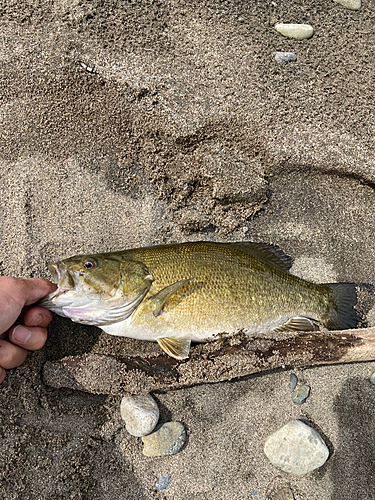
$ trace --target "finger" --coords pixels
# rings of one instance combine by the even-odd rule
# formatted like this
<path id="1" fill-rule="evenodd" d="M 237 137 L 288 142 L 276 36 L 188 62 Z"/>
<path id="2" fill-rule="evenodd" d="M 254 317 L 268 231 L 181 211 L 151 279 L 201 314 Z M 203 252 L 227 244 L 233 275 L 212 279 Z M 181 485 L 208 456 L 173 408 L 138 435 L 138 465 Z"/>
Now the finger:
<path id="1" fill-rule="evenodd" d="M 26 310 L 23 317 L 23 323 L 27 326 L 35 326 L 44 327 L 48 326 L 51 321 L 53 316 L 50 311 L 42 307 L 34 306 Z"/>
<path id="2" fill-rule="evenodd" d="M 32 303 L 48 294 L 56 289 L 56 285 L 46 280 L 40 278 L 30 279 L 21 279 L 10 277 L 0 277 L 0 302 L 2 310 L 2 314 L 0 316 L 0 333 L 4 332 L 11 327 L 15 320 L 20 314 L 24 306 Z"/>
<path id="3" fill-rule="evenodd" d="M 57 288 L 56 284 L 42 278 L 33 278 L 31 279 L 21 279 L 20 289 L 22 287 L 22 292 L 25 299 L 24 301 L 24 305 L 28 305 L 32 304 L 42 298 L 56 290 Z"/>
<path id="4" fill-rule="evenodd" d="M 57 286 L 48 280 L 40 278 L 35 278 L 27 279 L 8 277 L 0 277 L 0 298 L 1 302 L 11 297 L 19 303 L 20 307 L 31 304 L 56 290 Z"/>
<path id="5" fill-rule="evenodd" d="M 0 366 L 5 369 L 9 369 L 14 368 L 20 365 L 25 361 L 27 354 L 27 350 L 20 347 L 12 343 L 2 339 L 0 339 Z"/>
<path id="6" fill-rule="evenodd" d="M 4 369 L 0 367 L 0 384 L 4 381 L 6 374 L 5 369 Z"/>
<path id="7" fill-rule="evenodd" d="M 9 334 L 9 339 L 12 343 L 25 349 L 34 351 L 41 349 L 44 345 L 46 341 L 47 337 L 47 332 L 45 328 L 39 327 L 27 327 L 23 325 L 19 325 L 15 327 L 10 329 Z M 1 363 L 0 361 L 0 366 L 4 366 Z"/>

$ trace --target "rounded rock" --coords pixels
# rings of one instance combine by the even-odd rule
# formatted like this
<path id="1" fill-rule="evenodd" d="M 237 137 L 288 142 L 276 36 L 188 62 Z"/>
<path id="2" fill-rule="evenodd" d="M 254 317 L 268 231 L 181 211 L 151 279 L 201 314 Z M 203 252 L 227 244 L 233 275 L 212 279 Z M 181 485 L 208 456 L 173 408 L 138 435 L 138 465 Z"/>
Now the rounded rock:
<path id="1" fill-rule="evenodd" d="M 314 32 L 312 25 L 302 24 L 291 24 L 277 23 L 274 28 L 282 35 L 288 38 L 292 38 L 298 40 L 308 39 L 311 38 Z"/>
<path id="2" fill-rule="evenodd" d="M 184 426 L 179 422 L 168 422 L 157 426 L 156 430 L 152 434 L 142 437 L 142 440 L 144 445 L 143 454 L 148 457 L 165 456 L 173 455 L 179 452 L 185 444 L 186 434 Z"/>
<path id="3" fill-rule="evenodd" d="M 158 423 L 159 417 L 159 411 L 156 401 L 149 395 L 143 395 L 139 396 L 127 396 L 122 398 L 120 410 L 122 418 L 125 422 L 127 431 L 132 435 L 138 437 L 142 437 L 152 432 Z"/>
<path id="4" fill-rule="evenodd" d="M 359 10 L 361 7 L 361 0 L 332 0 L 336 3 L 337 3 L 341 4 L 344 7 L 351 10 Z"/>
<path id="5" fill-rule="evenodd" d="M 264 452 L 272 464 L 285 472 L 298 476 L 302 475 L 322 466 L 327 460 L 329 455 L 329 451 L 323 440 L 315 430 L 299 420 L 293 420 L 268 437 L 265 443 Z"/>
<path id="6" fill-rule="evenodd" d="M 375 371 L 371 374 L 370 378 L 370 382 L 375 385 Z"/>
<path id="7" fill-rule="evenodd" d="M 288 390 L 291 392 L 293 392 L 297 386 L 298 380 L 297 376 L 293 373 L 292 374 L 291 372 L 288 386 Z"/>
<path id="8" fill-rule="evenodd" d="M 161 475 L 155 485 L 157 491 L 160 492 L 167 488 L 169 484 L 169 476 L 167 475 Z"/>
<path id="9" fill-rule="evenodd" d="M 292 52 L 276 52 L 275 55 L 275 59 L 278 64 L 286 64 L 290 62 L 293 62 L 297 60 L 297 56 Z"/>
<path id="10" fill-rule="evenodd" d="M 296 387 L 292 393 L 292 401 L 296 404 L 303 405 L 301 404 L 305 403 L 310 393 L 310 386 L 306 385 L 301 385 L 303 386 Z"/>

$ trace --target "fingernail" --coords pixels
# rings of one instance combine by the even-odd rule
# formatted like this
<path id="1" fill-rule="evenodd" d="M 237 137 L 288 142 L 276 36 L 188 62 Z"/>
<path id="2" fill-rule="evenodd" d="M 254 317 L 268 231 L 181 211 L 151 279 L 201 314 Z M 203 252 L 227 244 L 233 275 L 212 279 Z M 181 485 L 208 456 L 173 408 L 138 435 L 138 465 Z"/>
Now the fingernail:
<path id="1" fill-rule="evenodd" d="M 25 343 L 30 339 L 31 335 L 31 331 L 21 325 L 18 325 L 13 331 L 12 335 L 12 340 L 16 341 L 20 343 Z"/>
<path id="2" fill-rule="evenodd" d="M 43 319 L 42 315 L 41 314 L 37 314 L 33 319 L 30 325 L 31 326 L 36 326 L 40 325 Z"/>

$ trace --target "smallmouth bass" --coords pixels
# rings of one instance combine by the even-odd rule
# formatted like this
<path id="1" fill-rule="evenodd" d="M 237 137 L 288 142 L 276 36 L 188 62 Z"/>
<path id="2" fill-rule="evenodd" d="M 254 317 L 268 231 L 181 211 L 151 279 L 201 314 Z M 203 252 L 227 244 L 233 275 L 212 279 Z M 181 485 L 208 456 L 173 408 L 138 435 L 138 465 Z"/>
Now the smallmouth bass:
<path id="1" fill-rule="evenodd" d="M 361 318 L 353 307 L 357 302 L 356 285 L 352 283 L 316 284 L 304 280 L 288 273 L 290 261 L 279 250 L 257 243 L 226 243 L 193 242 L 133 249 L 101 254 L 75 256 L 47 265 L 58 285 L 58 289 L 40 301 L 40 305 L 75 322 L 98 326 L 109 334 L 157 342 L 166 353 L 179 360 L 188 357 L 191 342 L 205 342 L 217 339 L 219 335 L 228 335 L 242 331 L 248 335 L 285 330 L 317 330 L 317 323 L 321 323 L 330 329 L 347 329 L 361 325 Z"/>

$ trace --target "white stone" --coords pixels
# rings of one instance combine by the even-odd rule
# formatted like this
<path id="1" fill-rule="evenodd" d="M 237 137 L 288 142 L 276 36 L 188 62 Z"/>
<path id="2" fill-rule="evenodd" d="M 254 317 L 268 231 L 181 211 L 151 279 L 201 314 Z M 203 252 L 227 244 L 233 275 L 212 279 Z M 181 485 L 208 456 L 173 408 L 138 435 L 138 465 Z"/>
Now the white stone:
<path id="1" fill-rule="evenodd" d="M 276 52 L 275 55 L 275 60 L 280 64 L 286 64 L 290 62 L 293 62 L 297 60 L 297 56 L 294 53 L 290 52 Z"/>
<path id="2" fill-rule="evenodd" d="M 336 3 L 338 3 L 347 8 L 353 10 L 359 10 L 361 7 L 361 0 L 332 0 Z"/>
<path id="3" fill-rule="evenodd" d="M 310 38 L 313 35 L 314 31 L 311 25 L 303 24 L 289 24 L 279 23 L 275 25 L 275 29 L 281 34 L 286 37 L 301 40 Z"/>
<path id="4" fill-rule="evenodd" d="M 159 411 L 156 401 L 149 395 L 143 395 L 141 396 L 127 396 L 122 398 L 120 410 L 122 417 L 126 424 L 126 428 L 129 433 L 134 436 L 139 437 L 145 436 L 153 431 L 157 424 L 159 419 Z"/>
<path id="5" fill-rule="evenodd" d="M 265 454 L 274 466 L 284 471 L 297 476 L 302 475 L 322 466 L 327 460 L 329 455 L 329 451 L 323 440 L 315 430 L 299 420 L 293 420 L 268 437 L 265 443 L 264 450 Z"/>

